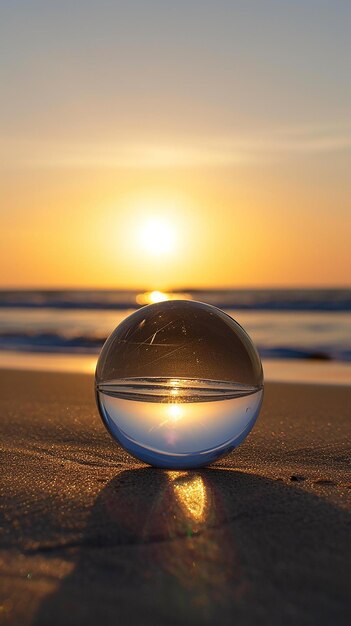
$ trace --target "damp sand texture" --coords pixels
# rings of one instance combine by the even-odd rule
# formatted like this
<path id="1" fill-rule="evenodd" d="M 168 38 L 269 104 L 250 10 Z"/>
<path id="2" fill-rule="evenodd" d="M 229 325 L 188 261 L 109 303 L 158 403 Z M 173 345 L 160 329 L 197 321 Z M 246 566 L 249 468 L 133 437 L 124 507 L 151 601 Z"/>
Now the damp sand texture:
<path id="1" fill-rule="evenodd" d="M 92 376 L 82 375 L 1 371 L 0 414 L 2 458 L 0 564 L 0 622 L 11 625 L 111 625 L 253 624 L 345 625 L 350 623 L 350 542 L 349 535 L 350 477 L 347 473 L 351 388 L 267 383 L 262 411 L 252 432 L 238 449 L 212 466 L 201 470 L 174 472 L 155 470 L 135 460 L 117 446 L 104 428 L 96 408 Z"/>

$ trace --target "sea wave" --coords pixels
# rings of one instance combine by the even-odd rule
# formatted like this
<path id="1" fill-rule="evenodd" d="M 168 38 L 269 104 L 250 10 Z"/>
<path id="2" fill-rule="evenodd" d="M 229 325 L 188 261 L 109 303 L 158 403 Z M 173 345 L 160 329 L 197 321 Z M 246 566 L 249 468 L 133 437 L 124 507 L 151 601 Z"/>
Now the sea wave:
<path id="1" fill-rule="evenodd" d="M 77 334 L 68 336 L 64 333 L 48 332 L 1 332 L 0 337 L 0 350 L 21 352 L 56 353 L 98 354 L 107 336 Z M 351 348 L 322 344 L 318 346 L 294 345 L 295 346 L 281 344 L 273 345 L 262 345 L 258 344 L 257 348 L 262 358 L 277 359 L 303 359 L 316 360 L 351 361 Z"/>
<path id="2" fill-rule="evenodd" d="M 263 358 L 269 359 L 351 361 L 351 290 L 344 289 L 332 290 L 187 290 L 185 295 L 196 300 L 205 301 L 223 308 L 248 331 Z M 157 292 L 143 293 L 143 300 L 138 291 L 57 291 L 37 290 L 31 291 L 0 291 L 0 350 L 7 352 L 67 354 L 98 354 L 106 338 L 123 319 L 138 308 L 136 301 L 147 300 L 151 296 L 179 297 L 185 293 L 161 294 Z"/>
<path id="3" fill-rule="evenodd" d="M 351 312 L 351 289 L 256 289 L 218 290 L 199 290 L 184 288 L 184 292 L 192 299 L 207 302 L 224 309 L 274 311 L 321 311 L 330 312 L 337 311 Z M 39 309 L 43 308 L 77 310 L 122 310 L 139 307 L 141 291 L 91 290 L 1 290 L 0 295 L 0 308 L 10 308 Z M 171 296 L 175 292 L 166 292 Z"/>

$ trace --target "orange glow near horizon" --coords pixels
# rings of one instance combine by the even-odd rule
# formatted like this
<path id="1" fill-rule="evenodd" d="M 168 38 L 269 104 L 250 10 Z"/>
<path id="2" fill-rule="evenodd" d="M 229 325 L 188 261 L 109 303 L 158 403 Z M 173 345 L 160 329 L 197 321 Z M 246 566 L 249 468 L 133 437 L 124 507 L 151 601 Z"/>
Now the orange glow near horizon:
<path id="1" fill-rule="evenodd" d="M 136 300 L 137 304 L 141 305 L 152 304 L 165 301 L 172 300 L 186 300 L 191 299 L 191 295 L 187 293 L 174 292 L 170 293 L 154 290 L 156 291 L 147 292 L 136 295 Z"/>
<path id="2" fill-rule="evenodd" d="M 351 133 L 349 96 L 345 88 L 349 74 L 348 2 L 321 2 L 317 27 L 315 2 L 208 2 L 205 10 L 179 2 L 106 2 L 77 0 L 68 18 L 65 2 L 0 2 L 1 43 L 3 72 L 1 81 L 0 204 L 0 289 L 113 289 L 160 292 L 200 289 L 347 287 L 350 283 L 351 249 L 348 236 L 351 230 Z"/>
<path id="3" fill-rule="evenodd" d="M 277 181 L 268 178 L 261 187 L 250 183 L 256 177 L 239 177 L 234 185 L 222 184 L 220 172 L 202 179 L 200 172 L 189 179 L 183 172 L 170 172 L 162 177 L 169 182 L 161 187 L 148 187 L 135 177 L 125 174 L 122 188 L 116 194 L 113 174 L 95 175 L 90 182 L 85 176 L 60 173 L 54 176 L 32 171 L 22 183 L 7 192 L 8 211 L 3 220 L 0 252 L 2 271 L 1 288 L 95 288 L 150 289 L 149 293 L 138 296 L 138 304 L 147 304 L 171 297 L 187 297 L 186 293 L 167 295 L 167 289 L 198 288 L 334 286 L 348 285 L 348 229 L 344 218 L 341 223 L 326 210 L 328 203 L 321 190 L 306 190 L 301 182 L 299 190 L 277 187 Z M 315 204 L 317 194 L 324 212 L 318 220 L 315 211 L 305 212 L 305 207 Z M 318 244 L 311 247 L 311 232 Z M 57 192 L 58 180 L 62 180 L 62 188 Z M 183 186 L 182 195 L 176 190 Z"/>

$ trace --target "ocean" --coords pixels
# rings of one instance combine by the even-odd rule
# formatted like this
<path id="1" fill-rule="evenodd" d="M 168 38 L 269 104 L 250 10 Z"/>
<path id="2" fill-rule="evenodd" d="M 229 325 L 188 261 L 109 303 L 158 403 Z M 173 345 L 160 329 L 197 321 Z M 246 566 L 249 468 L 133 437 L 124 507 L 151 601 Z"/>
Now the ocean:
<path id="1" fill-rule="evenodd" d="M 351 289 L 329 289 L 307 290 L 296 289 L 244 290 L 203 290 L 183 289 L 181 296 L 212 304 L 223 309 L 243 326 L 254 340 L 262 359 L 300 359 L 344 362 L 351 361 Z M 149 294 L 137 291 L 92 290 L 8 290 L 0 292 L 0 351 L 21 353 L 84 354 L 97 355 L 106 338 L 119 322 L 139 306 L 138 302 L 146 302 L 155 297 L 154 293 Z M 160 297 L 178 297 L 174 292 L 168 292 Z"/>

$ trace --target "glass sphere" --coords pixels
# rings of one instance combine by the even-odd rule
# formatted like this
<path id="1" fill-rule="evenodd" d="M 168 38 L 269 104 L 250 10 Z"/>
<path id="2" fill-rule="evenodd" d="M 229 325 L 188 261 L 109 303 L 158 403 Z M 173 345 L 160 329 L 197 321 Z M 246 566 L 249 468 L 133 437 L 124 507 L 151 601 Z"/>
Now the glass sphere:
<path id="1" fill-rule="evenodd" d="M 113 438 L 135 457 L 156 467 L 178 469 L 198 467 L 211 463 L 240 444 L 251 430 L 259 413 L 263 396 L 263 373 L 259 356 L 250 338 L 243 328 L 228 315 L 217 308 L 200 302 L 177 300 L 148 305 L 130 315 L 112 332 L 103 347 L 97 365 L 95 382 L 97 403 L 102 420 Z"/>

